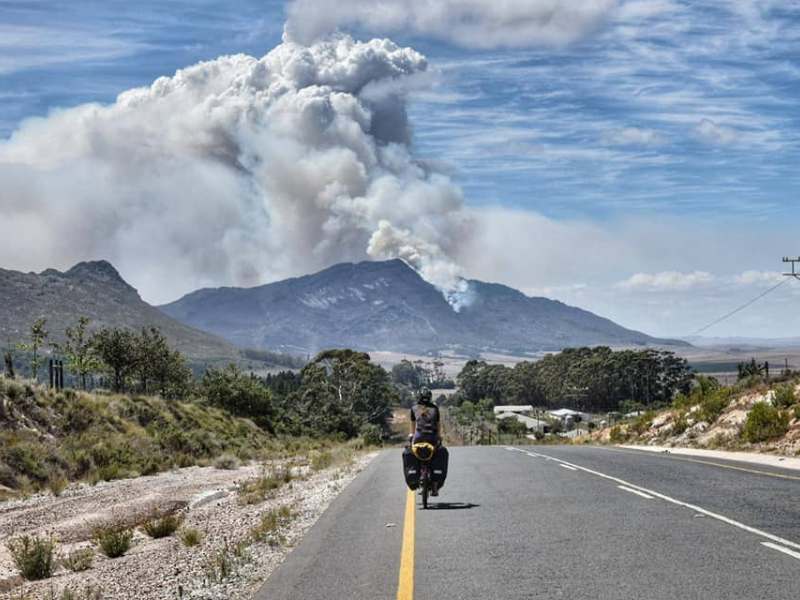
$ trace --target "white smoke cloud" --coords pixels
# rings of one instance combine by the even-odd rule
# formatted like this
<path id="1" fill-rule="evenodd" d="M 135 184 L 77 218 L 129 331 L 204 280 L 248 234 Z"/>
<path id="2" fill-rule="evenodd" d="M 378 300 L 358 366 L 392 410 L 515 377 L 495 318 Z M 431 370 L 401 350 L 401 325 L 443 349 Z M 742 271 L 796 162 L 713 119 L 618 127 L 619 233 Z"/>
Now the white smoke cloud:
<path id="1" fill-rule="evenodd" d="M 361 43 L 341 34 L 307 47 L 286 41 L 260 59 L 243 55 L 227 56 L 187 68 L 148 87 L 125 92 L 111 105 L 88 104 L 25 122 L 0 148 L 0 256 L 4 265 L 25 268 L 65 267 L 84 259 L 109 258 L 152 301 L 166 301 L 202 285 L 250 285 L 327 266 L 337 261 L 401 256 L 428 279 L 449 290 L 458 289 L 460 271 L 449 258 L 470 229 L 460 190 L 447 178 L 412 157 L 404 90 L 424 74 L 428 66 L 423 55 L 383 39 Z"/>
<path id="2" fill-rule="evenodd" d="M 619 4 L 617 0 L 410 0 L 294 0 L 287 9 L 288 17 L 286 32 L 295 41 L 308 44 L 343 27 L 358 26 L 383 33 L 402 31 L 435 37 L 469 48 L 525 47 L 538 46 L 562 46 L 580 38 L 603 22 Z"/>

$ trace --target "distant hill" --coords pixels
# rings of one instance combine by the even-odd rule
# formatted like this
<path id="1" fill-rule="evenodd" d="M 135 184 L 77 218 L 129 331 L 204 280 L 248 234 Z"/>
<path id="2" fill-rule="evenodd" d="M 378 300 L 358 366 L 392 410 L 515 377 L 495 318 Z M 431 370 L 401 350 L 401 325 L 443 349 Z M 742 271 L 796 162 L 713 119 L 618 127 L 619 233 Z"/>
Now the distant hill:
<path id="1" fill-rule="evenodd" d="M 31 325 L 37 318 L 46 317 L 51 340 L 63 341 L 65 328 L 74 325 L 80 316 L 88 316 L 92 322 L 90 327 L 97 328 L 104 326 L 138 328 L 153 326 L 158 327 L 173 346 L 194 360 L 237 360 L 241 352 L 223 339 L 178 322 L 143 301 L 135 289 L 125 282 L 113 266 L 105 261 L 79 263 L 64 273 L 50 268 L 39 274 L 0 269 L 0 343 L 16 342 L 26 338 Z"/>
<path id="2" fill-rule="evenodd" d="M 385 350 L 419 353 L 448 349 L 471 353 L 485 351 L 520 354 L 587 345 L 637 346 L 654 345 L 689 345 L 680 341 L 657 339 L 623 327 L 587 311 L 544 298 L 531 298 L 507 286 L 476 281 L 468 281 L 471 302 L 459 312 L 455 311 L 437 289 L 400 259 L 380 262 L 343 263 L 314 274 L 251 288 L 200 289 L 160 308 L 178 321 L 221 336 L 240 347 L 271 348 L 292 352 L 310 352 L 329 347 L 349 347 L 366 350 Z"/>

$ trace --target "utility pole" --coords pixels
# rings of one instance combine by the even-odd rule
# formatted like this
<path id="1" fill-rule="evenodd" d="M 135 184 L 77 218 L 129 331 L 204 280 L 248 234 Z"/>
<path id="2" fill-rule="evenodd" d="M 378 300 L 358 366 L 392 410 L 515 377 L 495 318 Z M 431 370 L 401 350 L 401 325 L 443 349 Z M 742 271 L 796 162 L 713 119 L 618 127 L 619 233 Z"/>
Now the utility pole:
<path id="1" fill-rule="evenodd" d="M 791 272 L 784 273 L 784 276 L 789 277 L 793 277 L 800 280 L 800 267 L 797 265 L 800 265 L 800 257 L 796 258 L 784 257 L 782 262 L 786 264 L 791 264 Z"/>

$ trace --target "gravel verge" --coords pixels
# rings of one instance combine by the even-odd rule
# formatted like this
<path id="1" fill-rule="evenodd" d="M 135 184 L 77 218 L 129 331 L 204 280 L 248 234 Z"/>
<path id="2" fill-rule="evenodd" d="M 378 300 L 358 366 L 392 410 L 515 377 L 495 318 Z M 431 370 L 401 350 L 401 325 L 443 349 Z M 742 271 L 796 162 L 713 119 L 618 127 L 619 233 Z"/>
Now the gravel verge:
<path id="1" fill-rule="evenodd" d="M 183 528 L 194 528 L 202 533 L 202 543 L 192 547 L 185 546 L 177 535 L 153 540 L 136 528 L 130 552 L 120 558 L 109 559 L 96 552 L 92 569 L 76 574 L 59 565 L 53 577 L 39 582 L 25 582 L 18 576 L 5 544 L 0 544 L 0 600 L 83 598 L 134 599 L 138 600 L 186 598 L 210 600 L 250 598 L 338 494 L 375 457 L 373 453 L 357 456 L 349 463 L 314 472 L 306 465 L 296 463 L 292 470 L 295 478 L 256 504 L 243 504 L 236 490 L 243 482 L 257 478 L 266 466 L 251 465 L 232 470 L 221 470 L 210 467 L 193 467 L 147 477 L 89 485 L 72 485 L 58 499 L 43 493 L 23 500 L 0 503 L 0 540 L 6 541 L 21 535 L 54 536 L 57 540 L 60 555 L 78 548 L 95 547 L 91 540 L 93 528 L 102 523 L 123 523 L 133 527 L 149 514 L 176 513 L 183 516 Z M 265 535 L 252 535 L 265 516 L 283 508 L 284 512 L 278 524 Z M 64 596 L 65 589 L 75 596 Z M 266 467 L 285 466 L 274 463 Z"/>

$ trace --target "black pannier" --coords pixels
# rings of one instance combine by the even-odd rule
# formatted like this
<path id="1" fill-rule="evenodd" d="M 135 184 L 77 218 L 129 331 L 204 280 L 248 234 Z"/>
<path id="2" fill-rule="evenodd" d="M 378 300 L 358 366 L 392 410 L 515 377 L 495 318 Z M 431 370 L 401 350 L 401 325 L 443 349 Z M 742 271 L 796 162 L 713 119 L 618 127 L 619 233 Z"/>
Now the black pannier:
<path id="1" fill-rule="evenodd" d="M 403 468 L 404 476 L 407 486 L 412 490 L 416 490 L 419 485 L 419 466 L 417 458 L 414 456 L 409 447 L 405 447 L 403 453 Z"/>
<path id="2" fill-rule="evenodd" d="M 433 481 L 438 482 L 440 487 L 444 484 L 447 474 L 449 459 L 449 451 L 443 446 L 439 446 L 431 461 L 431 469 Z"/>
<path id="3" fill-rule="evenodd" d="M 447 475 L 449 460 L 449 452 L 443 445 L 436 450 L 433 458 L 430 462 L 431 469 L 431 473 L 433 481 L 438 482 L 440 487 L 444 485 Z M 405 447 L 403 453 L 403 466 L 404 476 L 407 486 L 412 490 L 416 490 L 419 486 L 419 460 L 414 456 L 409 447 Z"/>

